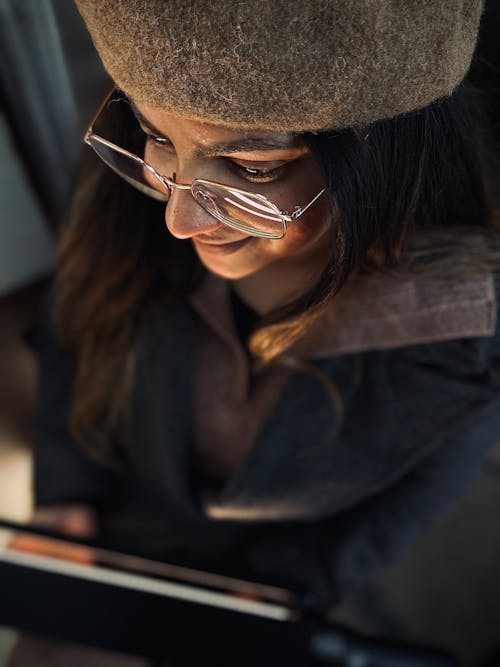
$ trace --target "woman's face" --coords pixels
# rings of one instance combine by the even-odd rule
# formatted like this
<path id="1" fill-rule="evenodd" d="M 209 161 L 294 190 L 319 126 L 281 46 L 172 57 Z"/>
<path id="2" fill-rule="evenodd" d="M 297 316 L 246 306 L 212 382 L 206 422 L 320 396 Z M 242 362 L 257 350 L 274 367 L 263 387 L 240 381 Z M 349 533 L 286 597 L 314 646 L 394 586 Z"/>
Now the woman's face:
<path id="1" fill-rule="evenodd" d="M 149 137 L 145 150 L 145 159 L 161 174 L 171 178 L 175 172 L 177 184 L 190 184 L 196 178 L 206 179 L 264 195 L 281 210 L 290 213 L 298 206 L 305 207 L 324 186 L 318 166 L 301 138 L 290 133 L 234 129 L 184 118 L 144 105 L 132 105 L 143 130 Z M 322 195 L 299 219 L 288 224 L 286 235 L 279 240 L 254 237 L 227 227 L 208 214 L 194 199 L 189 191 L 174 189 L 165 211 L 166 225 L 171 234 L 180 239 L 190 239 L 202 263 L 212 272 L 227 279 L 243 279 L 273 265 L 309 265 L 317 258 L 324 265 L 325 252 L 329 245 L 331 219 L 326 196 Z"/>

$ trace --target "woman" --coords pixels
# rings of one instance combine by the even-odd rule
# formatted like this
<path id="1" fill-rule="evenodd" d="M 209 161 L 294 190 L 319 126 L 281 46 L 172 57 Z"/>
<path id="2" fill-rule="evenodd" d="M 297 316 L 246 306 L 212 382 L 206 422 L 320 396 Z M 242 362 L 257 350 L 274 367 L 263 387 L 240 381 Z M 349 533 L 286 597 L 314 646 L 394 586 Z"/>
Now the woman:
<path id="1" fill-rule="evenodd" d="M 39 521 L 82 535 L 98 534 L 107 544 L 160 557 L 184 560 L 284 583 L 314 595 L 319 605 L 331 605 L 341 587 L 360 585 L 376 566 L 392 558 L 462 491 L 500 433 L 499 337 L 495 326 L 498 241 L 494 212 L 495 183 L 487 125 L 476 94 L 464 78 L 472 57 L 481 10 L 481 2 L 407 3 L 400 9 L 392 3 L 245 3 L 211 6 L 201 3 L 78 0 L 78 6 L 116 86 L 85 137 L 103 163 L 88 170 L 77 196 L 71 222 L 62 234 L 51 327 L 41 335 L 41 383 L 35 477 Z"/>

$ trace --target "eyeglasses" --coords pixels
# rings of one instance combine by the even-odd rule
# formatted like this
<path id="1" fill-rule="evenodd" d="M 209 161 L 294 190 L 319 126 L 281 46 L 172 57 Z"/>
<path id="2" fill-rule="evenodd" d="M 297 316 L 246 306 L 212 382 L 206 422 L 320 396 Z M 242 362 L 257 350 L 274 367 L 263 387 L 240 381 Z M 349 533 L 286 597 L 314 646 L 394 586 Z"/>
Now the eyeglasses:
<path id="1" fill-rule="evenodd" d="M 174 189 L 189 190 L 196 201 L 204 210 L 224 225 L 252 236 L 274 239 L 282 238 L 286 232 L 288 223 L 295 221 L 307 211 L 325 191 L 325 187 L 304 207 L 296 206 L 292 213 L 283 212 L 263 195 L 203 179 L 196 179 L 190 184 L 179 184 L 175 182 L 175 174 L 170 178 L 161 174 L 141 157 L 117 145 L 94 132 L 94 126 L 106 109 L 112 97 L 117 92 L 114 88 L 107 96 L 98 111 L 85 135 L 84 140 L 106 164 L 127 182 L 143 193 L 159 201 L 168 202 Z"/>

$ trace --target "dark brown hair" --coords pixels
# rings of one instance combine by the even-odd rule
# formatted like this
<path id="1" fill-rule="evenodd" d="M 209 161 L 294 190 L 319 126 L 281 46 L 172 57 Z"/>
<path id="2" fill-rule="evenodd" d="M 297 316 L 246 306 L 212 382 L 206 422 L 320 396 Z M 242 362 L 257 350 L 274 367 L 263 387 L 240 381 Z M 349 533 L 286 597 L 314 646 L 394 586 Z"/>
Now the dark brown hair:
<path id="1" fill-rule="evenodd" d="M 332 229 L 331 260 L 312 291 L 266 317 L 248 342 L 253 353 L 266 362 L 278 356 L 310 325 L 354 271 L 381 270 L 407 265 L 412 256 L 422 265 L 456 271 L 459 258 L 463 270 L 476 271 L 496 262 L 498 239 L 495 232 L 487 245 L 479 238 L 494 227 L 496 172 L 492 165 L 491 141 L 480 95 L 464 83 L 454 95 L 413 113 L 354 130 L 304 134 L 304 138 L 322 170 L 337 223 Z M 195 286 L 203 271 L 190 243 L 173 238 L 165 231 L 163 206 L 134 190 L 92 156 L 87 156 L 69 223 L 61 234 L 54 315 L 56 330 L 62 343 L 74 353 L 77 368 L 70 421 L 73 433 L 95 456 L 106 460 L 113 448 L 113 434 L 117 419 L 125 408 L 133 377 L 135 331 L 142 312 L 152 304 L 182 299 Z M 142 149 L 134 118 L 120 105 L 116 105 L 112 126 L 115 142 L 139 153 Z"/>

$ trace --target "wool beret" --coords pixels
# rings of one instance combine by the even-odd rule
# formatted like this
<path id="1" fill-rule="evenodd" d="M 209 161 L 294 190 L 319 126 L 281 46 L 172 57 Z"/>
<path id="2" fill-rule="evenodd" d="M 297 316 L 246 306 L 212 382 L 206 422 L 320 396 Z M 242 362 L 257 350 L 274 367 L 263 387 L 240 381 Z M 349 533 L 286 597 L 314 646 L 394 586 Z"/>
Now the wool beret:
<path id="1" fill-rule="evenodd" d="M 467 73 L 475 46 L 482 7 L 480 0 L 75 0 L 105 66 L 119 88 L 135 100 L 185 117 L 235 127 L 290 131 L 300 131 L 359 126 L 423 107 L 437 99 L 451 94 Z"/>

